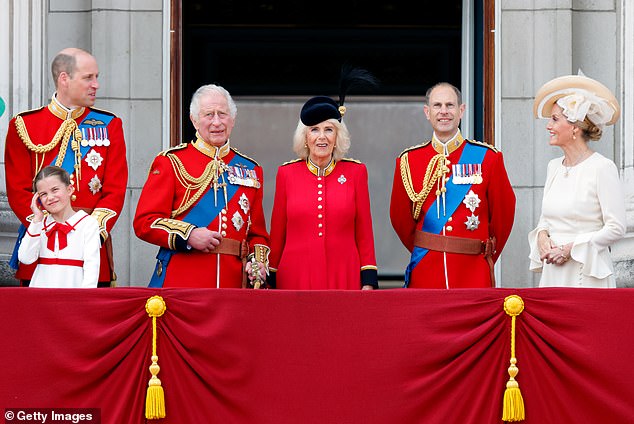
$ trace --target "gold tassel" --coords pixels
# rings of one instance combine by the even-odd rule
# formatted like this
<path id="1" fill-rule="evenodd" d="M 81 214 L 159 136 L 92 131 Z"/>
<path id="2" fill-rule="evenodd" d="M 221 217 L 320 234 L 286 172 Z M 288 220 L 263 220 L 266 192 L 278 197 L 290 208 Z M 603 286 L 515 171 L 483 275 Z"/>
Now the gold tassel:
<path id="1" fill-rule="evenodd" d="M 156 319 L 164 314 L 166 310 L 166 304 L 161 296 L 153 296 L 146 301 L 146 310 L 148 314 L 152 319 L 152 328 L 153 332 L 152 341 L 152 355 L 151 359 L 152 363 L 149 368 L 152 375 L 149 381 L 146 398 L 145 418 L 149 419 L 157 419 L 166 417 L 165 408 L 164 391 L 160 380 L 157 376 L 160 370 L 158 363 L 157 348 L 157 342 Z"/>
<path id="2" fill-rule="evenodd" d="M 508 371 L 510 378 L 506 385 L 503 402 L 503 415 L 502 420 L 506 422 L 512 422 L 523 421 L 525 418 L 525 413 L 524 404 L 518 382 L 515 379 L 519 371 L 516 365 L 517 361 L 515 353 L 515 330 L 516 318 L 524 309 L 524 304 L 522 298 L 516 295 L 512 295 L 505 298 L 504 305 L 504 311 L 512 318 L 511 327 L 511 355 L 510 364 Z"/>

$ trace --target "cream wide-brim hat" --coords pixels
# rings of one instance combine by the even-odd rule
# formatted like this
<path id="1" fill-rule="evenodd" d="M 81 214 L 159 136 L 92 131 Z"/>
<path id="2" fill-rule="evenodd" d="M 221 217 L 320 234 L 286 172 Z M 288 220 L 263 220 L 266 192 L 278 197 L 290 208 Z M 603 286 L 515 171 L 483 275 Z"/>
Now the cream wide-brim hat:
<path id="1" fill-rule="evenodd" d="M 581 75 L 567 75 L 553 79 L 546 83 L 537 91 L 534 102 L 533 111 L 536 118 L 549 119 L 551 115 L 551 111 L 553 106 L 557 100 L 563 97 L 574 93 L 580 89 L 585 90 L 605 100 L 614 111 L 613 117 L 604 125 L 612 125 L 620 118 L 620 107 L 618 101 L 610 90 L 601 83 L 591 78 Z"/>

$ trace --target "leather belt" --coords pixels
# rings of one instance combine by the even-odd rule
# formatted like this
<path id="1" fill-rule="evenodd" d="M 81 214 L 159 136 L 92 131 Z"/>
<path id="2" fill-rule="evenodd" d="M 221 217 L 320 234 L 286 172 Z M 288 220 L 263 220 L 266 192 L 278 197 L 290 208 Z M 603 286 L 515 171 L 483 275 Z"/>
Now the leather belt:
<path id="1" fill-rule="evenodd" d="M 435 251 L 451 253 L 475 255 L 483 254 L 489 265 L 492 287 L 495 287 L 493 255 L 495 254 L 495 237 L 492 237 L 485 241 L 473 239 L 451 236 L 446 236 L 417 230 L 415 233 L 414 242 L 415 246 Z"/>
<path id="2" fill-rule="evenodd" d="M 415 235 L 414 244 L 419 247 L 442 252 L 477 255 L 483 253 L 484 253 L 484 242 L 476 239 L 472 239 L 452 236 L 446 236 L 430 233 L 428 232 L 416 231 Z"/>
<path id="3" fill-rule="evenodd" d="M 246 243 L 233 239 L 227 238 L 223 238 L 218 246 L 216 246 L 212 252 L 209 253 L 216 254 L 224 254 L 233 255 L 238 257 L 242 259 L 247 256 L 247 247 Z"/>

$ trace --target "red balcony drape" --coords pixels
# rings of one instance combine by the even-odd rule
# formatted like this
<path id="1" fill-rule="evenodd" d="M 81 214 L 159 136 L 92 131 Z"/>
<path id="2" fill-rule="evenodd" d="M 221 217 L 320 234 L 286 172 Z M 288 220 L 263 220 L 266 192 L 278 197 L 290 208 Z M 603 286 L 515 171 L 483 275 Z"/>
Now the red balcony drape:
<path id="1" fill-rule="evenodd" d="M 100 408 L 103 423 L 143 423 L 152 343 L 151 321 L 145 310 L 146 299 L 158 293 L 167 304 L 167 312 L 157 320 L 159 376 L 165 392 L 166 418 L 147 422 L 178 424 L 209 423 L 309 424 L 382 423 L 502 423 L 502 402 L 510 356 L 510 318 L 503 311 L 504 297 L 517 293 L 524 301 L 525 309 L 517 319 L 516 355 L 520 372 L 517 377 L 526 408 L 526 423 L 634 423 L 634 368 L 630 362 L 634 352 L 634 291 L 627 289 L 500 289 L 456 290 L 304 291 L 122 288 L 114 289 L 34 289 L 8 288 L 0 290 L 0 323 L 4 342 L 0 352 L 0 407 L 5 408 Z"/>

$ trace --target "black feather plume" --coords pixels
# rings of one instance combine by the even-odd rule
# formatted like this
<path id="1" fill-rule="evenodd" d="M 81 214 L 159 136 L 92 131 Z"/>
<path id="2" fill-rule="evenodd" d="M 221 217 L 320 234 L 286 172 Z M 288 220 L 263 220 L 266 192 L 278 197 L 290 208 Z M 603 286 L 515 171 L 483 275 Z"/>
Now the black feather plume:
<path id="1" fill-rule="evenodd" d="M 351 66 L 346 64 L 342 66 L 339 83 L 339 106 L 344 106 L 345 97 L 349 90 L 353 88 L 359 88 L 364 87 L 371 88 L 375 88 L 379 86 L 379 81 L 372 73 L 365 69 Z"/>

